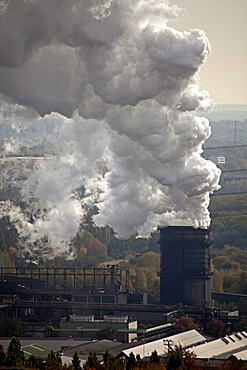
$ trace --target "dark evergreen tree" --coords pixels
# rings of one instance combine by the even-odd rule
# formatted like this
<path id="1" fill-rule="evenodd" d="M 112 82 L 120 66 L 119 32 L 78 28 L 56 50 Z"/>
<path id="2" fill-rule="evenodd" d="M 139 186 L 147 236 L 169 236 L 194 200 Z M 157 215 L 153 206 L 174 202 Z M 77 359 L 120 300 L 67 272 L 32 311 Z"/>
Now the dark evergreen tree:
<path id="1" fill-rule="evenodd" d="M 157 352 L 155 349 L 151 354 L 150 358 L 150 362 L 155 364 L 159 364 L 160 362 L 160 357 L 159 357 Z"/>
<path id="2" fill-rule="evenodd" d="M 46 366 L 47 370 L 53 370 L 58 369 L 60 368 L 62 364 L 62 360 L 60 355 L 59 354 L 54 352 L 55 351 L 51 351 L 49 355 L 47 356 L 46 361 Z"/>
<path id="3" fill-rule="evenodd" d="M 182 353 L 180 352 L 172 351 L 170 354 L 168 362 L 166 368 L 168 370 L 174 370 L 183 369 L 183 360 Z"/>
<path id="4" fill-rule="evenodd" d="M 87 360 L 86 366 L 89 368 L 91 368 L 97 370 L 101 370 L 102 368 L 102 367 L 95 353 L 94 351 L 94 353 L 90 352 Z"/>
<path id="5" fill-rule="evenodd" d="M 136 359 L 136 366 L 140 369 L 144 368 L 144 362 L 141 358 L 140 354 L 137 354 Z"/>
<path id="6" fill-rule="evenodd" d="M 171 347 L 168 353 L 168 359 L 166 367 L 166 370 L 191 370 L 198 369 L 198 367 L 195 359 L 195 355 L 189 351 L 185 350 L 181 345 L 177 345 L 174 349 L 172 348 Z"/>
<path id="7" fill-rule="evenodd" d="M 132 353 L 134 352 L 131 352 L 127 361 L 126 368 L 126 370 L 130 370 L 135 368 L 136 366 L 136 359 L 134 354 Z"/>
<path id="8" fill-rule="evenodd" d="M 22 336 L 24 333 L 24 331 L 21 323 L 20 320 L 19 320 L 12 318 L 2 318 L 4 317 L 0 318 L 0 336 L 13 337 L 13 336 L 16 337 Z"/>
<path id="9" fill-rule="evenodd" d="M 113 361 L 113 356 L 108 352 L 110 351 L 106 351 L 104 355 L 103 356 L 103 360 L 104 364 L 105 364 L 110 361 Z"/>
<path id="10" fill-rule="evenodd" d="M 31 355 L 28 359 L 25 364 L 27 368 L 36 369 L 42 370 L 45 369 L 45 362 L 43 358 L 34 356 L 35 355 Z"/>
<path id="11" fill-rule="evenodd" d="M 79 370 L 81 369 L 80 362 L 81 362 L 78 354 L 77 351 L 76 351 L 73 357 L 72 362 L 72 363 L 74 370 Z"/>
<path id="12" fill-rule="evenodd" d="M 13 337 L 10 343 L 9 344 L 6 354 L 6 357 L 5 362 L 7 366 L 10 366 L 23 365 L 25 360 L 23 351 L 21 349 L 21 344 L 18 338 Z"/>
<path id="13" fill-rule="evenodd" d="M 5 361 L 6 355 L 4 351 L 3 345 L 0 344 L 0 365 L 3 365 Z"/>

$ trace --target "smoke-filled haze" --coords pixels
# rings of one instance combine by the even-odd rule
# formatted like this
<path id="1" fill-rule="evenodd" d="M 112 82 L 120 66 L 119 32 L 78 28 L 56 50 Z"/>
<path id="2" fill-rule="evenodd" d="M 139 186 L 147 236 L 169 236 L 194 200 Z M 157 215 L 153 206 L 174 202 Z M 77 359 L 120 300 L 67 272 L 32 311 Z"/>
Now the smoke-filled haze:
<path id="1" fill-rule="evenodd" d="M 16 224 L 26 249 L 33 253 L 41 246 L 39 241 L 45 238 L 56 254 L 68 252 L 70 239 L 74 237 L 88 207 L 97 204 L 98 214 L 93 218 L 97 226 L 110 225 L 121 238 L 134 234 L 146 237 L 159 226 L 180 224 L 206 227 L 210 225 L 209 204 L 209 194 L 218 189 L 220 171 L 213 163 L 202 158 L 202 144 L 211 132 L 208 120 L 202 117 L 201 110 L 208 111 L 212 104 L 209 93 L 200 89 L 199 71 L 210 51 L 210 44 L 204 32 L 196 29 L 182 32 L 169 27 L 169 20 L 183 15 L 183 10 L 165 1 L 151 0 L 0 0 L 0 77 L 1 109 L 0 124 L 8 122 L 14 130 L 19 132 L 35 122 L 40 125 L 49 122 L 50 127 L 56 128 L 46 137 L 47 143 L 53 150 L 53 156 L 37 162 L 33 170 L 20 168 L 26 175 L 21 184 L 22 196 L 28 206 L 25 210 L 10 201 L 1 202 L 1 214 L 9 216 Z M 18 142 L 9 140 L 5 146 L 5 155 L 16 151 Z M 77 189 L 84 187 L 84 197 L 79 197 Z M 9 176 L 7 171 L 2 178 L 2 182 Z M 18 181 L 12 176 L 9 181 Z M 33 216 L 30 222 L 30 210 Z"/>

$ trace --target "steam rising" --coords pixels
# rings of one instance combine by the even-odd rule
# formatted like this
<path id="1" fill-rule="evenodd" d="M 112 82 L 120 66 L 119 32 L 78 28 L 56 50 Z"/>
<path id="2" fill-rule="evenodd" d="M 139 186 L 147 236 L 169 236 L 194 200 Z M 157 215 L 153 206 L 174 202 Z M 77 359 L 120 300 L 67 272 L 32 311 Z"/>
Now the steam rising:
<path id="1" fill-rule="evenodd" d="M 7 0 L 0 3 L 0 68 L 1 122 L 9 121 L 14 128 L 20 131 L 35 121 L 40 124 L 48 121 L 51 127 L 57 127 L 45 140 L 53 149 L 53 156 L 39 162 L 27 171 L 27 179 L 21 183 L 22 195 L 33 215 L 31 223 L 27 217 L 27 213 L 11 202 L 2 202 L 1 215 L 8 215 L 12 221 L 16 220 L 26 248 L 32 251 L 39 248 L 42 240 L 46 239 L 55 254 L 69 251 L 70 239 L 74 237 L 87 207 L 96 203 L 99 211 L 93 220 L 98 226 L 111 225 L 119 236 L 126 237 L 132 234 L 147 236 L 159 226 L 182 224 L 207 227 L 210 223 L 209 210 L 209 194 L 218 189 L 220 172 L 213 163 L 202 158 L 202 144 L 211 133 L 208 120 L 199 116 L 197 111 L 210 109 L 212 103 L 206 91 L 201 91 L 198 73 L 210 50 L 210 45 L 203 31 L 194 29 L 189 32 L 179 32 L 169 27 L 169 20 L 182 14 L 182 10 L 163 1 L 155 0 Z M 79 198 L 77 190 L 82 186 L 85 190 L 84 196 Z M 5 145 L 6 152 L 15 145 L 13 141 Z"/>

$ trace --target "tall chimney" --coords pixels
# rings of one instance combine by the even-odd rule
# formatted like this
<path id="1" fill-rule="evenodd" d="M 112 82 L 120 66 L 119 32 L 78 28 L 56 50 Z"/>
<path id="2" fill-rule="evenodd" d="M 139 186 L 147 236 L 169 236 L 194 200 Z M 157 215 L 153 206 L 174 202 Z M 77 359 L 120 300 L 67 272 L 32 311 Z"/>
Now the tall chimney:
<path id="1" fill-rule="evenodd" d="M 209 235 L 210 231 L 207 229 L 195 228 L 188 226 L 171 226 L 164 228 L 159 228 L 160 232 L 160 248 L 161 256 L 160 265 L 161 269 L 160 274 L 160 303 L 170 305 L 180 304 L 192 306 L 211 305 L 212 275 L 210 267 L 209 244 L 210 246 Z"/>

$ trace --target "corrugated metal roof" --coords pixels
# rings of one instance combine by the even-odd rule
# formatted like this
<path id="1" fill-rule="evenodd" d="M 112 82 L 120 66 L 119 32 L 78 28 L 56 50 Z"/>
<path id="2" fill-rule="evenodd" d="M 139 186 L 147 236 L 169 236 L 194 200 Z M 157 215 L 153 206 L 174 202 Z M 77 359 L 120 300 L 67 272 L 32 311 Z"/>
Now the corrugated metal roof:
<path id="1" fill-rule="evenodd" d="M 247 349 L 236 353 L 234 353 L 234 355 L 238 360 L 247 361 Z"/>
<path id="2" fill-rule="evenodd" d="M 41 339 L 35 338 L 35 342 L 39 345 L 55 352 L 61 351 L 62 348 L 65 348 L 74 347 L 79 345 L 83 345 L 92 341 L 87 340 L 77 340 L 69 338 L 63 339 L 59 338 L 47 339 Z M 21 343 L 22 347 L 30 345 L 34 343 L 34 338 L 28 339 L 23 338 L 19 338 Z M 2 344 L 4 348 L 5 352 L 7 349 L 9 344 L 12 339 L 13 338 L 4 339 L 0 338 L 0 344 Z"/>
<path id="3" fill-rule="evenodd" d="M 168 352 L 168 345 L 173 348 L 175 346 L 180 344 L 183 348 L 187 348 L 194 345 L 205 342 L 206 338 L 195 330 L 188 331 L 174 335 L 161 339 L 152 342 L 144 343 L 141 345 L 131 348 L 125 350 L 121 352 L 128 357 L 131 352 L 135 355 L 139 355 L 142 357 L 149 356 L 156 350 L 159 356 L 163 355 Z"/>
<path id="4" fill-rule="evenodd" d="M 79 345 L 79 346 L 68 349 L 64 351 L 64 354 L 68 356 L 73 356 L 76 350 L 78 354 L 79 354 L 83 353 L 84 356 L 88 356 L 90 352 L 94 352 L 98 355 L 104 353 L 108 350 L 114 357 L 117 355 L 122 352 L 122 350 L 134 345 L 132 344 L 122 343 L 120 342 L 104 339 L 102 340 L 97 340 L 91 341 L 87 343 Z"/>
<path id="5" fill-rule="evenodd" d="M 22 349 L 24 353 L 25 358 L 29 358 L 32 355 L 36 357 L 40 357 L 45 358 L 50 354 L 51 350 L 42 346 L 39 345 L 35 343 L 31 343 L 33 344 L 27 345 L 22 347 Z"/>
<path id="6" fill-rule="evenodd" d="M 244 330 L 243 332 L 239 332 L 207 343 L 198 346 L 193 348 L 193 351 L 198 358 L 226 358 L 233 354 L 239 352 L 242 348 L 242 350 L 247 349 L 247 334 Z"/>

